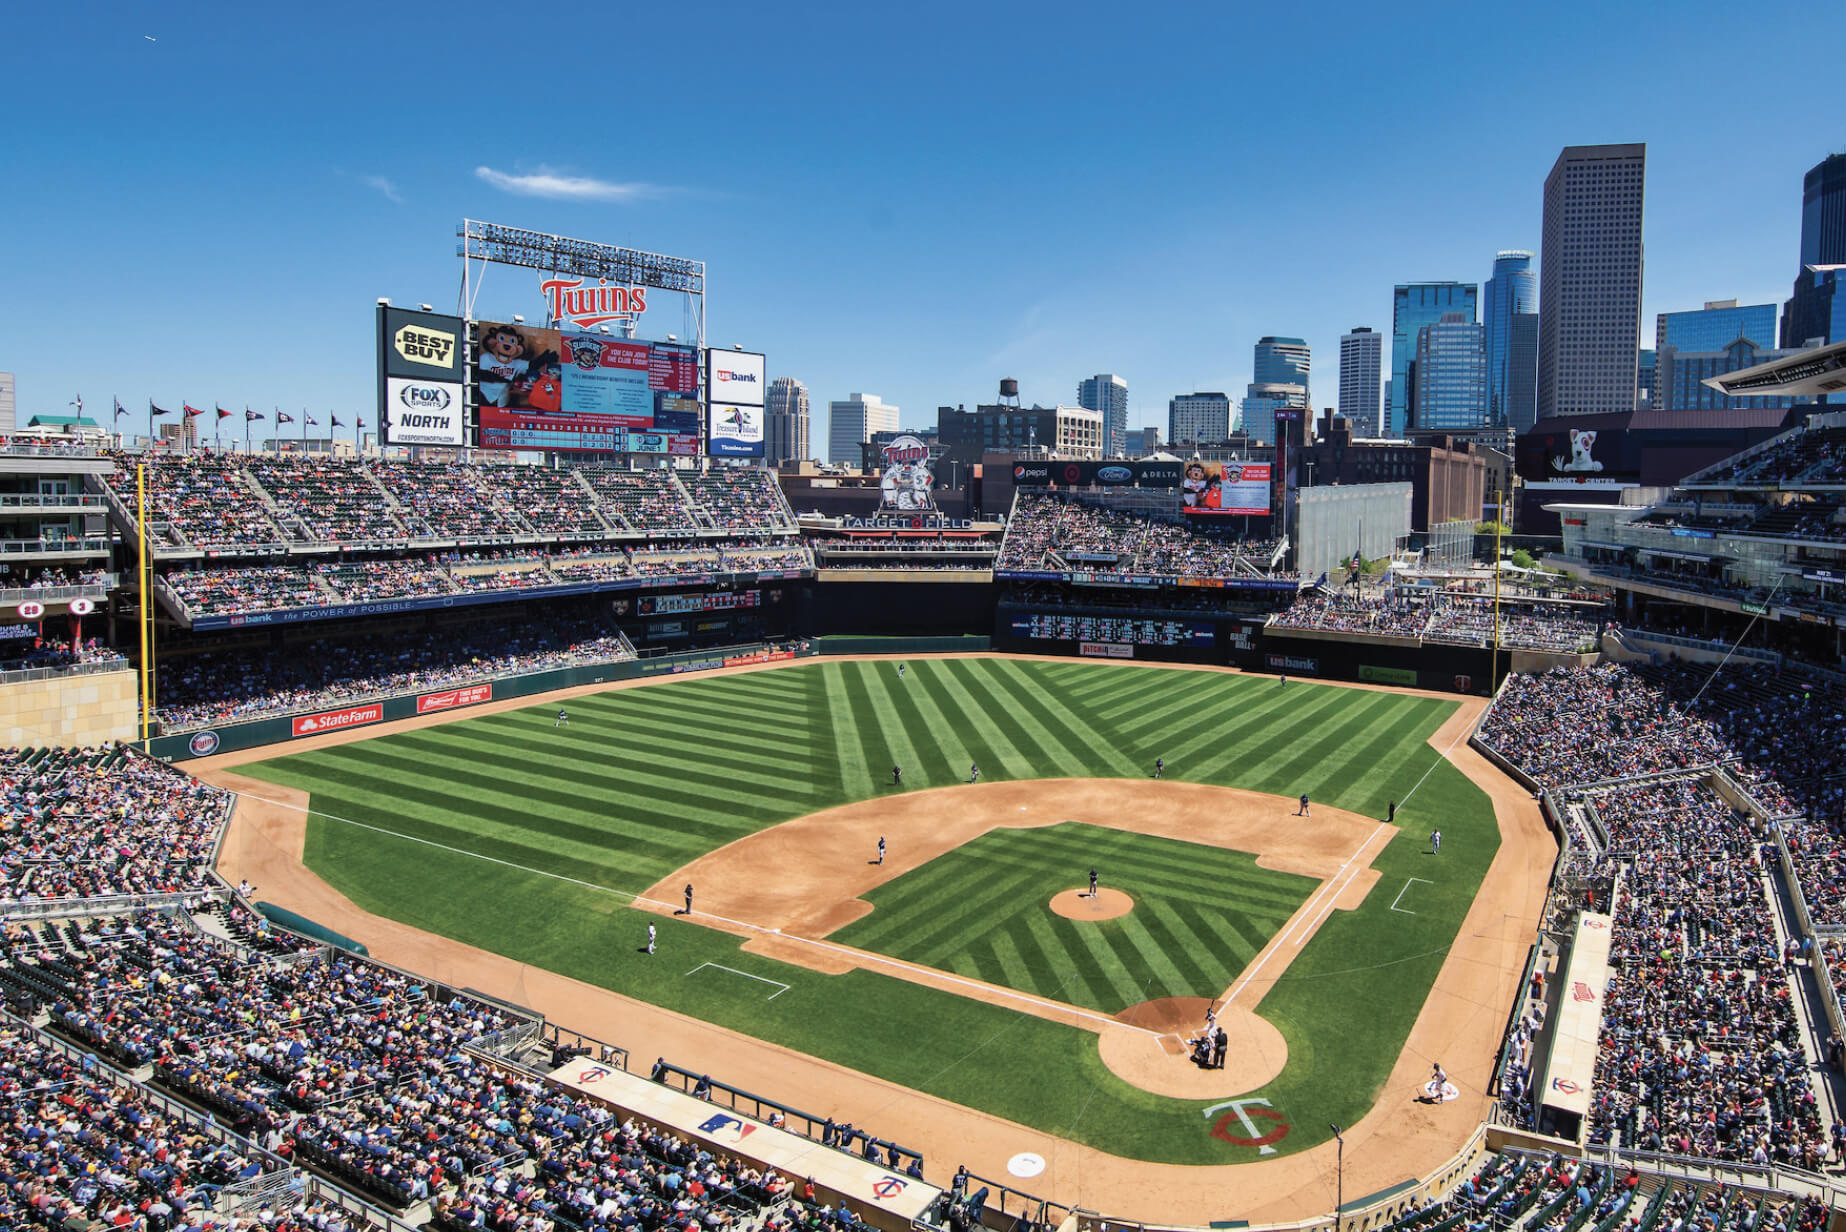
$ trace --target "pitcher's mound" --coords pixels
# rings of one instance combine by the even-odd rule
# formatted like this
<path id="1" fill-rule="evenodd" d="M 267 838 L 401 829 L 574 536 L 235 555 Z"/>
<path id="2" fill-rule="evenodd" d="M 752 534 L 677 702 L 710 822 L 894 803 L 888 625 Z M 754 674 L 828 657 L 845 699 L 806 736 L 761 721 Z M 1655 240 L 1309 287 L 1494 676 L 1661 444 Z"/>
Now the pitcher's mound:
<path id="1" fill-rule="evenodd" d="M 1100 887 L 1093 898 L 1087 889 L 1073 889 L 1056 894 L 1049 904 L 1052 911 L 1065 918 L 1094 921 L 1112 919 L 1128 914 L 1134 907 L 1133 899 L 1124 892 Z"/>
<path id="2" fill-rule="evenodd" d="M 1106 1066 L 1122 1080 L 1153 1093 L 1178 1098 L 1212 1098 L 1237 1095 L 1262 1087 L 1281 1073 L 1287 1062 L 1287 1043 L 1273 1024 L 1238 1005 L 1220 1011 L 1218 1023 L 1226 1029 L 1228 1048 L 1223 1069 L 1204 1069 L 1194 1064 L 1188 1056 L 1187 1039 L 1203 1031 L 1205 1010 L 1212 1002 L 1205 998 L 1162 998 L 1129 1007 L 1114 1016 L 1122 1023 L 1142 1030 L 1104 1030 L 1099 1039 L 1100 1056 Z"/>

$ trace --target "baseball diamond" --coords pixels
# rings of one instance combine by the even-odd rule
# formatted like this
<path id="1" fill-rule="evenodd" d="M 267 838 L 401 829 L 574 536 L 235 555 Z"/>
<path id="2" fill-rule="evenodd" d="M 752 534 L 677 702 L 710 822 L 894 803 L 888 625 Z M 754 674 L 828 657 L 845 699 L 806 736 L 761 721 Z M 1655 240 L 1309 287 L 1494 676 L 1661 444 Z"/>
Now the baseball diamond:
<path id="1" fill-rule="evenodd" d="M 1193 1165 L 1241 1163 L 1303 1151 L 1366 1115 L 1383 1091 L 1501 842 L 1493 804 L 1449 759 L 1473 720 L 1450 698 L 1304 682 L 1282 693 L 1270 681 L 1217 671 L 961 656 L 913 659 L 901 680 L 888 662 L 830 661 L 572 694 L 569 727 L 555 728 L 556 702 L 408 721 L 410 730 L 346 732 L 311 750 L 206 775 L 246 791 L 239 818 L 301 828 L 306 865 L 357 908 L 1126 1159 Z M 1176 1054 L 1192 1013 L 1220 1003 L 1269 1041 L 1269 1067 L 1240 1055 L 1217 1083 Z M 1091 865 L 1134 906 L 1115 921 L 1065 920 L 1048 906 L 1058 892 L 1081 887 Z M 1290 1127 L 1248 1145 L 1212 1111 L 1230 1093 Z M 1389 892 L 1421 875 L 1416 915 L 1390 912 Z M 1452 843 L 1433 873 L 1421 836 L 1439 822 Z M 1326 804 L 1312 819 L 1291 816 L 1301 791 Z M 1490 1057 L 1458 1071 L 1479 1096 Z M 674 916 L 685 883 L 698 887 L 695 913 Z M 656 924 L 660 957 L 636 943 Z M 879 836 L 891 844 L 883 866 L 871 858 Z M 902 787 L 882 773 L 903 765 Z"/>

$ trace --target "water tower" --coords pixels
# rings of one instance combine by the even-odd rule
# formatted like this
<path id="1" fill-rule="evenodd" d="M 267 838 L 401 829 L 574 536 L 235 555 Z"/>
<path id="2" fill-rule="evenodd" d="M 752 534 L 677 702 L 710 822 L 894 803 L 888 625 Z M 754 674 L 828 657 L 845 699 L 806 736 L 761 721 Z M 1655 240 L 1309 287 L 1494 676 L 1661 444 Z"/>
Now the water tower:
<path id="1" fill-rule="evenodd" d="M 1016 407 L 1020 406 L 1018 380 L 1013 378 L 1002 378 L 999 383 L 999 405 Z"/>

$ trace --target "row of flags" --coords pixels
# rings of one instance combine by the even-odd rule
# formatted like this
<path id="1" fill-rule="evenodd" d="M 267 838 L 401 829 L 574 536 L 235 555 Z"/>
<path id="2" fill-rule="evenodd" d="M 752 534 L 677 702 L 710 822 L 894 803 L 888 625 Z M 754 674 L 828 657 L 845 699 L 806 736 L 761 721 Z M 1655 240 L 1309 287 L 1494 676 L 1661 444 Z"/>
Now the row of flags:
<path id="1" fill-rule="evenodd" d="M 206 409 L 182 403 L 183 415 L 188 418 L 195 418 L 207 414 Z M 173 414 L 172 409 L 158 407 L 150 397 L 148 408 L 150 418 Z M 266 420 L 266 415 L 246 407 L 243 412 L 243 421 L 247 423 Z M 215 423 L 235 416 L 235 412 L 214 404 L 216 418 Z M 277 424 L 296 423 L 295 417 L 278 409 L 274 412 Z M 118 399 L 113 399 L 114 420 L 118 421 L 128 412 Z M 336 415 L 330 415 L 331 428 L 342 428 L 346 426 Z M 319 426 L 319 421 L 313 416 L 304 412 L 306 426 Z M 83 401 L 80 394 L 72 403 L 81 417 L 83 409 Z M 362 430 L 366 427 L 365 420 L 356 420 L 355 428 Z"/>

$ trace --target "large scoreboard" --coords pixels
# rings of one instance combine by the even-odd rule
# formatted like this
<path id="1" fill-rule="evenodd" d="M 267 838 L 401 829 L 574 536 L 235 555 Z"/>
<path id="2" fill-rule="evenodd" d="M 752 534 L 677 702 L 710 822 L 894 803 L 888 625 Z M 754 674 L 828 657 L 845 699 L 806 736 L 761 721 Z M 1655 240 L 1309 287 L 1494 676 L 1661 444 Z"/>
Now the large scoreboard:
<path id="1" fill-rule="evenodd" d="M 1214 643 L 1214 626 L 1206 622 L 1056 613 L 1032 613 L 1011 617 L 1012 636 L 1038 640 L 1107 643 L 1169 647 L 1211 647 Z"/>

